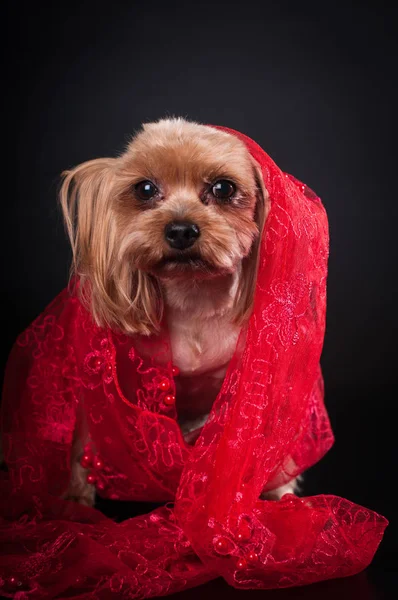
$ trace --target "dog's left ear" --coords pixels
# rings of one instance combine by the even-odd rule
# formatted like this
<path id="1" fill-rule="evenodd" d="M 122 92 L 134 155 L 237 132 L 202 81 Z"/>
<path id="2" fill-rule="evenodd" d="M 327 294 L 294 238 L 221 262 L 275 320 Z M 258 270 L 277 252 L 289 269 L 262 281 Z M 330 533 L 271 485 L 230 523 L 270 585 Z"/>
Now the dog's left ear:
<path id="1" fill-rule="evenodd" d="M 256 222 L 259 228 L 260 238 L 262 237 L 262 231 L 268 216 L 271 204 L 270 203 L 270 199 L 268 191 L 265 186 L 264 181 L 262 170 L 258 162 L 252 157 L 251 158 L 254 172 L 257 186 L 257 196 L 256 211 L 258 208 L 258 214 L 256 214 Z"/>
<path id="2" fill-rule="evenodd" d="M 233 322 L 238 325 L 243 325 L 249 318 L 252 312 L 259 264 L 261 243 L 265 224 L 270 210 L 270 199 L 269 194 L 265 186 L 262 171 L 258 162 L 252 156 L 251 158 L 256 184 L 256 201 L 254 217 L 258 230 L 258 235 L 254 241 L 249 255 L 242 260 L 242 274 L 237 292 Z"/>

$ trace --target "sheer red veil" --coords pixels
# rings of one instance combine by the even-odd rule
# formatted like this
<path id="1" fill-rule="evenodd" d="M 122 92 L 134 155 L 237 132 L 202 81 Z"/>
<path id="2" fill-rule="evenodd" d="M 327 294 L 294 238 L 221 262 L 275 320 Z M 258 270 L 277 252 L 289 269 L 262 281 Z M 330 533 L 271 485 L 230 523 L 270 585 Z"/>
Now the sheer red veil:
<path id="1" fill-rule="evenodd" d="M 293 586 L 356 573 L 370 564 L 388 522 L 380 515 L 336 496 L 301 498 L 288 494 L 279 502 L 260 500 L 261 492 L 291 480 L 321 458 L 334 442 L 323 400 L 323 382 L 319 364 L 325 328 L 328 234 L 327 217 L 321 202 L 309 188 L 283 172 L 256 143 L 236 131 L 220 128 L 240 138 L 259 165 L 272 204 L 262 237 L 254 307 L 248 324 L 243 328 L 218 397 L 194 447 L 185 443 L 177 423 L 175 408 L 162 402 L 174 385 L 173 364 L 166 328 L 161 335 L 142 339 L 98 328 L 75 294 L 65 289 L 17 340 L 7 366 L 2 407 L 2 442 L 7 470 L 1 474 L 0 592 L 3 596 L 23 598 L 145 598 L 173 593 L 221 576 L 234 587 L 259 589 Z M 96 510 L 61 499 L 69 483 L 71 446 L 77 434 L 90 441 L 86 450 L 95 458 L 90 473 L 100 496 L 125 500 L 144 500 L 169 503 L 147 515 L 115 523 Z"/>

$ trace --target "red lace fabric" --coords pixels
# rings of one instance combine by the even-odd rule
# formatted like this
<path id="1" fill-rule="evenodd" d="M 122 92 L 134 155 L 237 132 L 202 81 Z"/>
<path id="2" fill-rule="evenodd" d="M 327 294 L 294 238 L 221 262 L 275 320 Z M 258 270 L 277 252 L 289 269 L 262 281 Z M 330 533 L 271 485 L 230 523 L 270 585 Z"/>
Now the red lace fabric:
<path id="1" fill-rule="evenodd" d="M 241 133 L 225 130 L 241 138 L 260 165 L 272 205 L 263 235 L 254 309 L 237 342 L 236 350 L 209 418 L 193 447 L 184 442 L 171 398 L 179 372 L 174 364 L 165 322 L 160 336 L 130 337 L 96 327 L 74 293 L 63 291 L 37 320 L 18 338 L 8 362 L 3 399 L 2 438 L 8 473 L 3 473 L 0 505 L 1 595 L 16 598 L 149 598 L 177 592 L 221 576 L 234 587 L 260 589 L 293 586 L 357 573 L 370 563 L 388 522 L 376 513 L 333 495 L 303 498 L 287 495 L 279 502 L 260 500 L 260 494 L 292 479 L 321 458 L 334 442 L 323 400 L 323 383 L 319 365 L 324 335 L 328 246 L 327 218 L 321 202 L 309 188 L 282 172 L 258 145 Z M 117 524 L 96 510 L 62 498 L 69 486 L 72 444 L 80 439 L 87 478 L 101 496 L 113 499 L 169 503 L 149 514 Z"/>

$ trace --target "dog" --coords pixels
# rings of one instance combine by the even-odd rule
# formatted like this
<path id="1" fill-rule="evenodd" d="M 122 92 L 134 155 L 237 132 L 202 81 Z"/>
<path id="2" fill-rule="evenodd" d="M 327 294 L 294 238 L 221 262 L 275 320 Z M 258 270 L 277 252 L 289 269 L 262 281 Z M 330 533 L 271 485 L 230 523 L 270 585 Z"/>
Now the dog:
<path id="1" fill-rule="evenodd" d="M 117 328 L 127 334 L 156 335 L 161 317 L 166 314 L 173 360 L 181 372 L 176 382 L 176 403 L 180 427 L 186 441 L 193 445 L 219 392 L 243 325 L 250 316 L 253 304 L 261 236 L 271 204 L 258 165 L 240 140 L 224 131 L 180 118 L 169 118 L 146 124 L 132 139 L 124 153 L 115 158 L 91 160 L 65 173 L 59 197 L 73 252 L 72 271 L 83 283 L 89 281 L 91 293 L 88 307 L 96 324 L 105 327 Z M 72 478 L 65 497 L 92 506 L 95 501 L 94 487 L 87 483 L 80 461 L 84 440 L 76 440 L 72 454 Z M 286 493 L 296 493 L 298 486 L 296 479 L 261 497 L 277 501 Z M 131 289 L 137 290 L 133 298 Z"/>

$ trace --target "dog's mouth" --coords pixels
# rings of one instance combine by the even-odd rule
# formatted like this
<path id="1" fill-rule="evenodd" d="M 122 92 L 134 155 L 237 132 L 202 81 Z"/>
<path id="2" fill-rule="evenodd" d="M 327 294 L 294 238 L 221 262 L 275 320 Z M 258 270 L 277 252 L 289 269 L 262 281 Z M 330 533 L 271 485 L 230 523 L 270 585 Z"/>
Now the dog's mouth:
<path id="1" fill-rule="evenodd" d="M 171 256 L 165 256 L 159 261 L 158 266 L 161 268 L 168 268 L 181 267 L 188 267 L 196 269 L 201 268 L 210 267 L 210 263 L 205 260 L 198 254 L 182 254 L 184 253 Z"/>
<path id="2" fill-rule="evenodd" d="M 169 274 L 174 276 L 179 274 L 190 273 L 194 273 L 198 275 L 209 276 L 219 274 L 219 270 L 216 267 L 196 253 L 186 254 L 182 253 L 173 255 L 165 256 L 158 262 L 154 266 L 152 270 L 156 273 L 165 275 Z"/>

